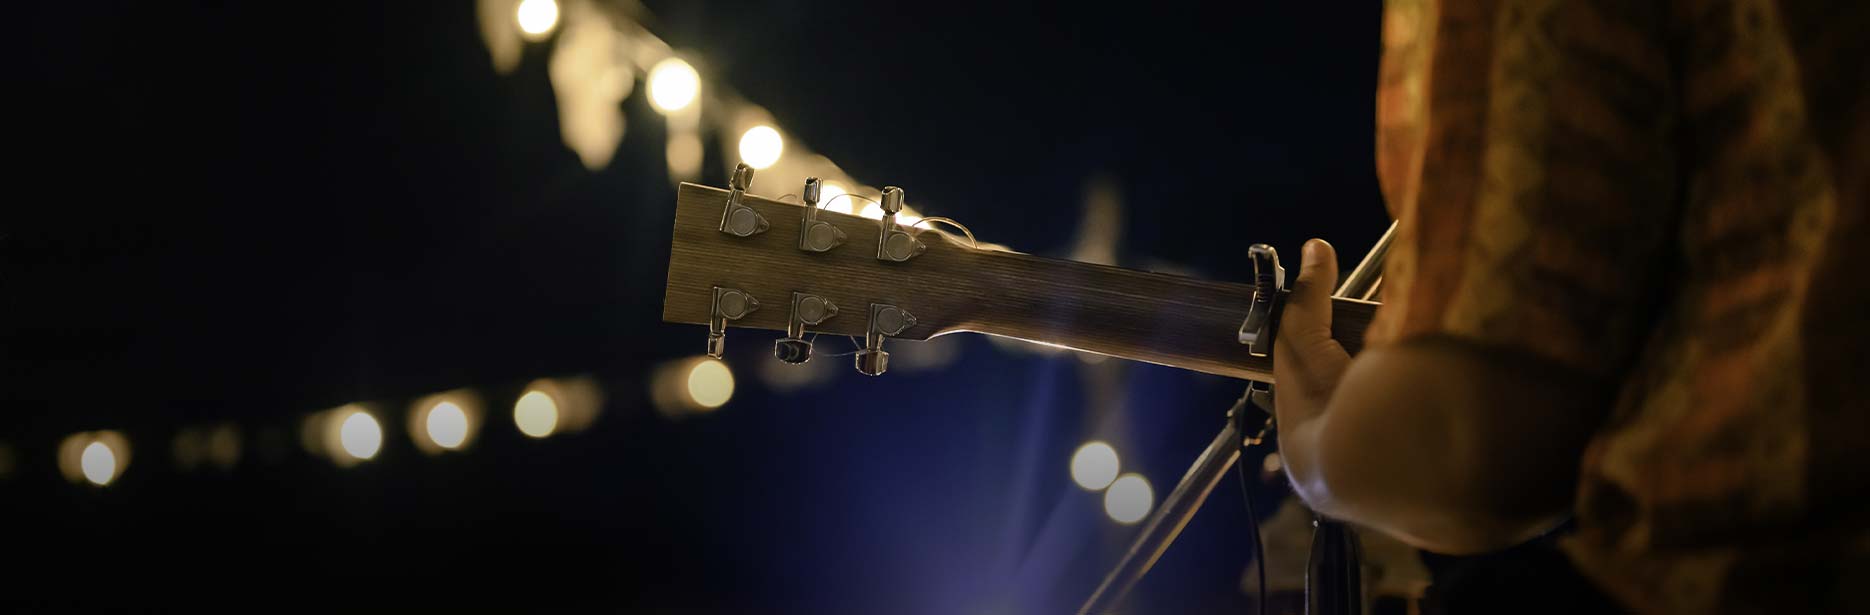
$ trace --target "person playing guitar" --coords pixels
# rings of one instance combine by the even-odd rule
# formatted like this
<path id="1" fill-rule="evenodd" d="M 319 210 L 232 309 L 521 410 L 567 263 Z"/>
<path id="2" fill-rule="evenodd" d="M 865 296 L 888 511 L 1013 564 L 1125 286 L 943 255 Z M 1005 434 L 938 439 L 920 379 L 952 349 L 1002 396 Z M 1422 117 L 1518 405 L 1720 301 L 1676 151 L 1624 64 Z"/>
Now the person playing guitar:
<path id="1" fill-rule="evenodd" d="M 1870 353 L 1870 276 L 1851 272 L 1870 259 L 1870 45 L 1870 2 L 1604 2 L 1391 0 L 1386 7 L 1378 104 L 1378 172 L 1398 230 L 1386 262 L 1384 298 L 1355 359 L 1332 336 L 1331 286 L 1338 277 L 1336 254 L 1323 240 L 1308 241 L 1274 347 L 1279 445 L 1294 488 L 1312 508 L 1442 554 L 1481 553 L 1549 534 L 1585 575 L 1631 610 L 1676 613 L 1870 613 L 1870 472 L 1870 394 L 1862 390 Z"/>

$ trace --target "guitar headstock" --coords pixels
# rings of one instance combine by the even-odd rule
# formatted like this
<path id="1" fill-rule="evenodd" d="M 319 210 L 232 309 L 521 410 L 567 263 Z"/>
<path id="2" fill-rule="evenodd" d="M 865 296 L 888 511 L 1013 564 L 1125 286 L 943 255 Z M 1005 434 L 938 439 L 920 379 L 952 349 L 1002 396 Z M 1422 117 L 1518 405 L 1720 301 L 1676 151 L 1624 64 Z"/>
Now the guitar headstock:
<path id="1" fill-rule="evenodd" d="M 857 354 L 858 370 L 876 376 L 887 369 L 886 338 L 921 340 L 966 327 L 972 314 L 964 269 L 966 255 L 980 250 L 945 233 L 901 224 L 902 190 L 885 188 L 881 221 L 819 208 L 816 179 L 801 182 L 804 204 L 793 204 L 745 193 L 753 170 L 742 164 L 727 190 L 688 183 L 679 186 L 663 317 L 665 321 L 709 325 L 709 355 L 720 356 L 726 328 L 735 327 L 787 331 L 774 350 L 779 359 L 798 364 L 810 358 L 810 332 L 865 338 L 865 348 Z"/>

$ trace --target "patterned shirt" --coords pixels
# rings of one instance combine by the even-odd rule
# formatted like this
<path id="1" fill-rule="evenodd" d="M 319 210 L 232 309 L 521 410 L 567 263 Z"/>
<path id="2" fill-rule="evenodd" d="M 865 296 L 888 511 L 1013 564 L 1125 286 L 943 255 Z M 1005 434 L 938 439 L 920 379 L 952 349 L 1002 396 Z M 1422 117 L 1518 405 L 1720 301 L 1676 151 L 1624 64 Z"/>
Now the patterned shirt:
<path id="1" fill-rule="evenodd" d="M 1870 68 L 1870 2 L 1863 0 L 1481 0 L 1390 0 L 1386 6 L 1378 103 L 1378 171 L 1399 232 L 1386 263 L 1384 303 L 1366 341 L 1371 346 L 1430 336 L 1450 337 L 1533 355 L 1570 371 L 1584 391 L 1606 391 L 1610 412 L 1583 454 L 1574 532 L 1562 547 L 1585 574 L 1633 610 L 1668 613 L 1870 613 L 1870 388 L 1870 297 Z"/>

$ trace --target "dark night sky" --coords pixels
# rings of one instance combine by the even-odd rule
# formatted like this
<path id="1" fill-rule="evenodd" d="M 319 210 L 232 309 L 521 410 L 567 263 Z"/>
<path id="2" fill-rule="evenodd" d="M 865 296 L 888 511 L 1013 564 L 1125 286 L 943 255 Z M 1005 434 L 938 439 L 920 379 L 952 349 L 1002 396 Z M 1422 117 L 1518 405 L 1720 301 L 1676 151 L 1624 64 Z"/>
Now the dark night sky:
<path id="1" fill-rule="evenodd" d="M 15 471 L 0 483 L 8 561 L 28 570 L 0 600 L 85 606 L 96 601 L 185 604 L 253 594 L 291 605 L 583 605 L 651 612 L 912 612 L 1055 611 L 1075 605 L 1119 554 L 1130 531 L 1104 520 L 1097 497 L 1070 486 L 1065 460 L 1086 437 L 1112 439 L 1164 495 L 1213 432 L 1242 383 L 1145 365 L 1125 370 L 1115 416 L 1092 416 L 1076 358 L 1010 354 L 976 337 L 959 340 L 961 361 L 945 369 L 865 379 L 842 368 L 830 385 L 791 393 L 771 390 L 754 377 L 771 335 L 729 336 L 741 388 L 731 404 L 710 416 L 671 422 L 650 410 L 644 380 L 657 363 L 698 353 L 704 332 L 658 320 L 673 198 L 662 156 L 665 131 L 638 87 L 625 104 L 629 129 L 611 166 L 591 173 L 560 143 L 544 45 L 531 45 L 514 75 L 496 76 L 481 43 L 472 3 L 38 3 L 25 18 L 8 144 L 23 163 L 0 221 L 0 438 L 15 451 Z M 650 2 L 651 30 L 698 58 L 708 82 L 728 85 L 860 180 L 905 186 L 927 212 L 961 219 L 985 239 L 1043 255 L 1068 251 L 1087 179 L 1114 177 L 1125 201 L 1123 264 L 1174 263 L 1215 279 L 1246 280 L 1245 245 L 1265 241 L 1292 255 L 1306 236 L 1326 236 L 1354 261 L 1387 225 L 1372 168 L 1378 6 L 1288 2 L 1083 4 L 791 2 Z M 286 445 L 267 455 L 261 435 L 288 433 L 304 413 L 353 401 L 402 400 L 451 387 L 477 387 L 497 406 L 482 441 L 470 453 L 431 459 L 413 450 L 394 419 L 378 460 L 341 470 Z M 1162 611 L 1243 608 L 1233 584 L 1247 560 L 1239 493 L 1223 486 L 1140 592 Z M 528 379 L 593 373 L 611 393 L 604 414 L 590 431 L 533 442 L 517 435 L 501 411 Z M 69 485 L 53 467 L 58 437 L 99 427 L 123 430 L 136 447 L 129 473 L 106 490 Z M 249 434 L 248 454 L 231 474 L 173 470 L 166 444 L 178 426 L 234 420 Z M 721 185 L 724 154 L 710 150 L 703 182 Z M 1254 494 L 1270 506 L 1283 489 Z"/>

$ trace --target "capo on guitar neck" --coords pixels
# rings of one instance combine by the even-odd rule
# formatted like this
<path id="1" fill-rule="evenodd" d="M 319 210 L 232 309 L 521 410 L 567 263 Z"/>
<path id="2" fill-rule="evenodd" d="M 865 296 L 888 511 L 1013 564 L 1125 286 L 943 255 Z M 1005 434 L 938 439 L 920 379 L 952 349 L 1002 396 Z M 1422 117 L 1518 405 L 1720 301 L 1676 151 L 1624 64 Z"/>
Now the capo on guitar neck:
<path id="1" fill-rule="evenodd" d="M 1238 334 L 1239 343 L 1248 345 L 1250 354 L 1257 357 L 1267 357 L 1272 351 L 1274 338 L 1277 332 L 1279 316 L 1287 291 L 1285 287 L 1285 270 L 1280 263 L 1276 250 L 1268 244 L 1254 244 L 1249 247 L 1248 255 L 1255 274 L 1255 288 L 1247 316 L 1241 325 Z"/>

